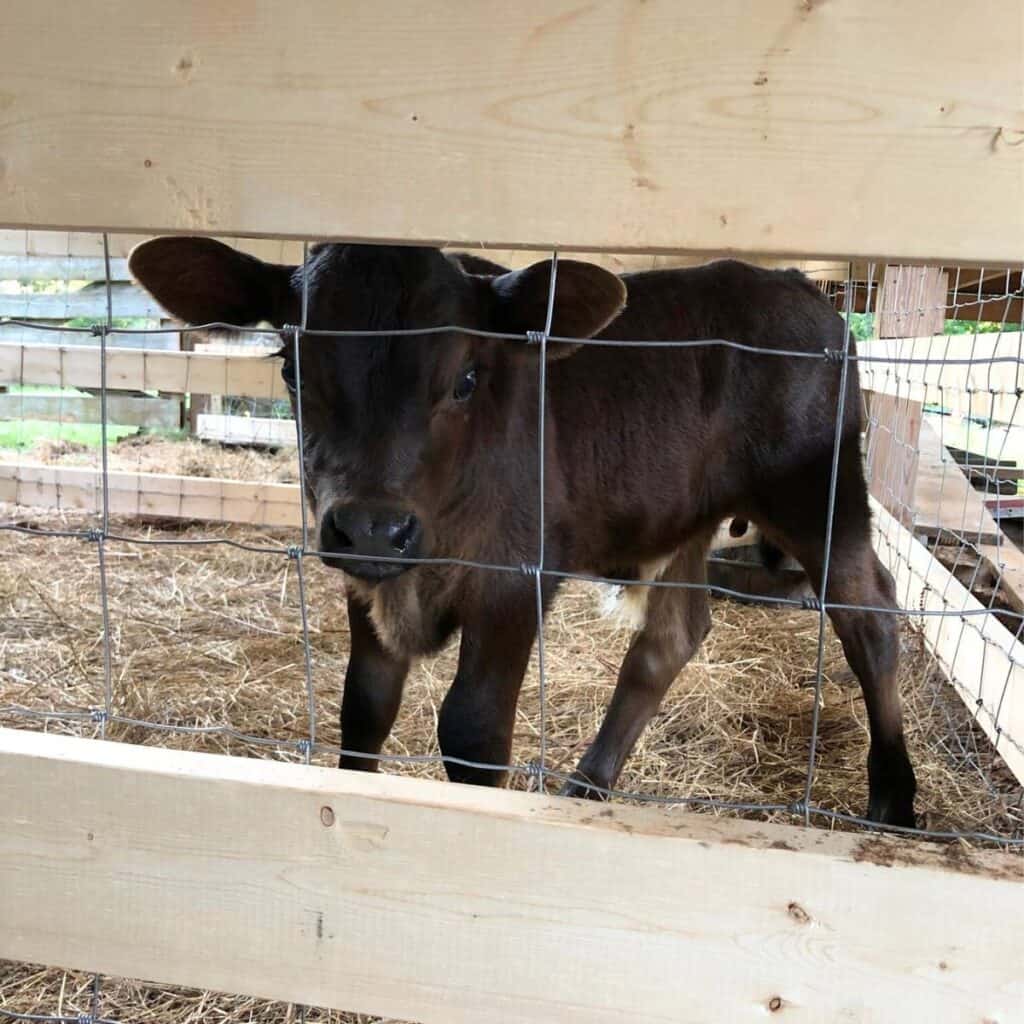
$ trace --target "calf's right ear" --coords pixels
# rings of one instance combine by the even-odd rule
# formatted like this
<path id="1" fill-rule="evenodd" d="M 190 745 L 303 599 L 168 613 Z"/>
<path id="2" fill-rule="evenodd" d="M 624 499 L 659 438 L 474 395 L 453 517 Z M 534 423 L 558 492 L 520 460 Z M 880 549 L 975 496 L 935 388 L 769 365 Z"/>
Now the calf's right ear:
<path id="1" fill-rule="evenodd" d="M 571 260 L 559 260 L 555 277 L 555 291 L 550 334 L 557 337 L 587 339 L 597 334 L 619 315 L 627 301 L 626 285 L 617 276 L 593 264 Z M 553 263 L 546 261 L 493 278 L 491 288 L 498 305 L 497 318 L 499 329 L 515 333 L 542 330 L 546 322 Z M 560 359 L 575 352 L 579 346 L 566 341 L 548 345 L 547 356 L 548 360 Z"/>
<path id="2" fill-rule="evenodd" d="M 136 246 L 129 256 L 129 269 L 133 277 L 173 316 L 191 324 L 220 322 L 244 326 L 266 321 L 278 327 L 298 319 L 300 302 L 290 283 L 295 267 L 266 263 L 210 238 L 169 236 L 151 239 Z"/>

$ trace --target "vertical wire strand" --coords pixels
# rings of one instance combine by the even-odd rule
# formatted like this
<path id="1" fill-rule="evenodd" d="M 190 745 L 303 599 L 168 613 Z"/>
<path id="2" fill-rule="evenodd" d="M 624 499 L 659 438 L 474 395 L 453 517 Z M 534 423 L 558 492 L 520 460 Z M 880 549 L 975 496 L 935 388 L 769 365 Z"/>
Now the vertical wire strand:
<path id="1" fill-rule="evenodd" d="M 308 309 L 309 305 L 308 286 L 308 241 L 303 241 L 302 287 L 300 324 L 293 329 L 292 341 L 295 370 L 295 410 L 299 484 L 299 495 L 301 522 L 301 544 L 303 552 L 309 552 L 309 542 L 306 477 L 303 418 L 300 335 L 308 328 Z"/>
<path id="2" fill-rule="evenodd" d="M 836 422 L 833 443 L 831 475 L 828 498 L 819 605 L 819 621 L 814 701 L 812 716 L 812 729 L 809 748 L 808 765 L 803 804 L 804 824 L 810 826 L 810 812 L 820 720 L 827 621 L 827 588 L 831 557 L 831 550 L 840 453 L 842 443 L 849 369 L 849 353 L 851 333 L 852 288 L 846 289 L 842 356 Z M 853 268 L 851 264 L 848 273 L 852 282 Z"/>
<path id="3" fill-rule="evenodd" d="M 310 764 L 316 741 L 316 709 L 312 654 L 303 560 L 309 549 L 309 536 L 305 463 L 304 432 L 302 412 L 301 337 L 308 325 L 309 296 L 308 265 L 308 241 L 303 241 L 302 285 L 300 323 L 293 333 L 293 355 L 295 367 L 295 395 L 297 450 L 299 473 L 299 496 L 301 516 L 301 545 L 295 555 L 295 560 L 302 635 L 308 723 L 308 743 L 305 753 L 305 762 Z"/>
<path id="4" fill-rule="evenodd" d="M 308 725 L 308 745 L 305 752 L 305 761 L 309 765 L 316 743 L 316 711 L 311 644 L 310 640 L 308 614 L 303 564 L 304 552 L 300 548 L 295 554 L 296 573 L 303 646 Z"/>
<path id="5" fill-rule="evenodd" d="M 105 544 L 109 529 L 109 505 L 108 409 L 107 396 L 107 343 L 113 324 L 113 309 L 109 244 L 109 236 L 104 232 L 103 242 L 106 301 L 106 321 L 100 332 L 100 397 L 101 429 L 100 433 L 102 497 L 101 528 L 96 537 L 98 558 L 102 631 L 103 637 L 103 671 L 104 701 L 100 729 L 101 738 L 106 738 L 108 725 L 112 712 L 113 683 L 112 666 L 112 642 Z"/>
<path id="6" fill-rule="evenodd" d="M 537 623 L 537 641 L 539 688 L 539 728 L 540 732 L 538 756 L 539 790 L 544 791 L 545 787 L 547 752 L 547 707 L 543 594 L 543 577 L 546 553 L 545 544 L 546 524 L 545 507 L 546 421 L 546 370 L 548 338 L 552 329 L 557 282 L 558 254 L 554 249 L 551 261 L 551 272 L 544 329 L 540 338 L 540 353 L 538 377 L 538 467 L 539 504 L 538 517 L 539 535 L 536 573 L 534 574 Z"/>

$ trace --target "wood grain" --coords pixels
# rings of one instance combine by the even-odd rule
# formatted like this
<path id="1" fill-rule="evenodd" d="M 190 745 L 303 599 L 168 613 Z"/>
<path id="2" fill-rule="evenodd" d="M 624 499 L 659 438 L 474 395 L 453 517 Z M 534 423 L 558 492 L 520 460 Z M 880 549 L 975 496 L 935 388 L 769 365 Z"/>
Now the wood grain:
<path id="1" fill-rule="evenodd" d="M 132 349 L 108 351 L 106 381 L 108 388 L 181 394 L 211 394 L 285 400 L 289 396 L 280 374 L 280 363 L 259 349 L 245 355 L 213 352 L 169 352 Z M 97 388 L 102 385 L 99 347 L 25 345 L 0 343 L 0 384 L 31 384 L 65 388 Z"/>
<path id="2" fill-rule="evenodd" d="M 1011 1021 L 1024 998 L 1017 939 L 1024 901 L 1021 858 L 660 810 L 611 806 L 426 781 L 0 730 L 0 804 L 6 811 L 0 839 L 0 956 L 413 1020 L 449 1024 L 759 1022 L 778 1012 L 795 1022 Z"/>
<path id="3" fill-rule="evenodd" d="M 377 3 L 263 0 L 246 6 L 242 32 L 238 5 L 168 0 L 9 0 L 4 9 L 4 74 L 0 112 L 0 224 L 8 227 L 200 232 L 616 251 L 716 251 L 1005 265 L 1019 263 L 1024 230 L 1023 25 L 1018 5 L 1001 0 L 820 2 L 723 0 L 713 5 L 648 2 L 381 0 Z"/>

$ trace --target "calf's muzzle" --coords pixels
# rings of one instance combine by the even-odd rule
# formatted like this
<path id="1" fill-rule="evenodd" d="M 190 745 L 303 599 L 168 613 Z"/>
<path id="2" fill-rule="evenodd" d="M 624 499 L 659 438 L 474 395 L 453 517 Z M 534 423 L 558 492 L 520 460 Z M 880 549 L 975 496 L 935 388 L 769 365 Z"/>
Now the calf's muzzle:
<path id="1" fill-rule="evenodd" d="M 326 510 L 320 526 L 320 554 L 325 565 L 343 570 L 353 576 L 368 581 L 379 581 L 397 576 L 411 567 L 409 563 L 391 559 L 416 559 L 421 553 L 423 537 L 422 525 L 415 514 L 406 509 L 383 504 L 361 503 L 336 503 Z"/>

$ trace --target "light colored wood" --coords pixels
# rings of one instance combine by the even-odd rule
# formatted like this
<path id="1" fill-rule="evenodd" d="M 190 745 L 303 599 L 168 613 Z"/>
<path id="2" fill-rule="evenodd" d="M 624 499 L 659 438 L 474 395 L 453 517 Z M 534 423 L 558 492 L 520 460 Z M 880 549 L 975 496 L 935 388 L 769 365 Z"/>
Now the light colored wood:
<path id="1" fill-rule="evenodd" d="M 5 278 L 105 280 L 101 233 L 0 230 L 0 280 Z M 618 273 L 671 267 L 700 265 L 709 258 L 707 254 L 650 254 L 583 253 L 563 250 L 561 254 L 569 258 L 588 259 Z M 303 255 L 303 242 L 290 239 L 259 239 L 239 237 L 223 237 L 222 242 L 271 262 L 299 264 Z M 797 267 L 816 280 L 844 281 L 851 266 L 846 261 L 797 260 L 753 255 L 747 258 L 758 265 L 777 268 Z M 451 248 L 452 252 L 469 252 L 513 269 L 550 257 L 550 251 L 538 250 L 476 248 L 464 245 Z M 133 234 L 108 234 L 111 256 L 112 280 L 128 280 L 126 257 L 133 246 L 152 236 Z"/>
<path id="2" fill-rule="evenodd" d="M 39 420 L 69 423 L 102 423 L 101 398 L 89 396 L 22 394 L 0 395 L 0 420 Z M 156 428 L 177 428 L 179 424 L 179 402 L 159 398 L 139 397 L 109 394 L 107 398 L 106 418 L 108 423 Z"/>
<path id="3" fill-rule="evenodd" d="M 49 327 L 45 321 L 41 321 L 31 327 L 12 323 L 0 323 L 0 344 L 6 345 L 13 344 L 33 346 L 99 347 L 98 337 L 86 332 L 61 330 Z M 107 348 L 133 348 L 164 351 L 178 351 L 178 332 L 157 333 L 127 332 L 108 334 Z"/>
<path id="4" fill-rule="evenodd" d="M 79 290 L 60 293 L 35 292 L 16 295 L 0 294 L 0 316 L 32 320 L 65 320 L 78 317 L 107 318 L 107 298 L 105 284 L 93 284 Z M 166 318 L 167 314 L 144 290 L 126 282 L 114 282 L 111 288 L 113 317 L 141 317 L 157 319 Z"/>
<path id="5" fill-rule="evenodd" d="M 975 489 L 951 455 L 944 449 L 937 433 L 928 423 L 922 423 L 919 433 L 917 475 L 914 503 L 915 523 L 945 530 L 974 544 L 981 555 L 987 559 L 1001 576 L 1001 581 L 1009 599 L 1018 609 L 1024 611 L 1024 553 L 1002 532 L 985 504 L 984 495 Z M 1002 539 L 998 545 L 983 542 L 984 535 L 993 535 Z"/>
<path id="6" fill-rule="evenodd" d="M 60 259 L 79 258 L 98 260 L 101 267 L 103 262 L 103 233 L 95 231 L 36 230 L 0 229 L 0 253 L 15 257 L 30 256 Z M 292 239 L 267 239 L 220 236 L 222 241 L 250 254 L 271 262 L 298 264 L 302 259 L 303 243 Z M 152 233 L 127 233 L 109 232 L 107 236 L 111 259 L 124 261 L 134 246 L 150 237 Z M 102 271 L 97 279 L 106 279 Z"/>
<path id="7" fill-rule="evenodd" d="M 295 527 L 301 525 L 302 517 L 298 485 L 114 471 L 109 474 L 110 512 L 119 515 L 203 520 L 277 527 Z M 25 462 L 0 465 L 0 501 L 26 506 L 96 512 L 102 505 L 102 477 L 98 469 Z"/>
<path id="8" fill-rule="evenodd" d="M 199 413 L 194 434 L 201 439 L 228 444 L 259 445 L 293 448 L 297 446 L 296 422 L 292 419 Z"/>
<path id="9" fill-rule="evenodd" d="M 150 391 L 180 394 L 221 394 L 245 397 L 288 400 L 288 393 L 280 375 L 280 363 L 259 349 L 243 356 L 236 347 L 233 354 L 198 352 L 171 352 L 125 349 L 107 351 L 107 386 L 112 389 Z M 99 347 L 47 346 L 0 344 L 0 384 L 22 383 L 56 387 L 97 388 L 102 385 Z"/>
<path id="10" fill-rule="evenodd" d="M 1018 262 L 1024 229 L 1023 26 L 1017 5 L 1000 0 L 835 3 L 725 0 L 717 4 L 524 2 L 363 3 L 310 0 L 300 5 L 264 0 L 247 12 L 247 31 L 240 34 L 236 8 L 177 0 L 8 0 L 4 12 L 4 187 L 0 192 L 0 223 L 10 227 L 187 231 L 629 251 L 732 251 L 1006 264 Z M 936 195 L 977 199 L 943 204 L 937 214 Z"/>
<path id="11" fill-rule="evenodd" d="M 881 287 L 877 299 L 878 304 L 875 322 L 875 330 L 878 338 L 909 338 L 919 336 L 942 335 L 945 325 L 948 276 L 939 266 L 885 266 Z"/>
<path id="12" fill-rule="evenodd" d="M 1024 784 L 1024 647 L 992 614 L 952 615 L 922 615 L 917 624 L 939 664 L 1017 779 Z M 872 500 L 876 531 L 875 544 L 879 556 L 895 577 L 898 599 L 903 609 L 958 612 L 966 610 L 976 613 L 984 607 L 933 556 L 876 501 Z"/>
<path id="13" fill-rule="evenodd" d="M 34 281 L 47 280 L 72 281 L 106 281 L 107 264 L 102 256 L 59 256 L 19 254 L 5 254 L 0 248 L 0 281 L 13 279 Z M 111 258 L 109 268 L 112 281 L 129 281 L 127 262 L 124 258 Z"/>
<path id="14" fill-rule="evenodd" d="M 605 1024 L 766 1020 L 777 1010 L 795 1022 L 1012 1020 L 1024 997 L 1018 942 L 1024 906 L 1024 868 L 1019 857 L 653 809 L 606 807 L 553 797 L 0 729 L 0 800 L 6 816 L 0 835 L 0 956 L 417 1021 L 448 1024 Z"/>
<path id="15" fill-rule="evenodd" d="M 914 519 L 919 434 L 922 417 L 922 408 L 920 403 L 880 393 L 864 391 L 869 413 L 867 440 L 866 471 L 870 492 L 907 527 Z"/>
<path id="16" fill-rule="evenodd" d="M 1024 335 L 1020 332 L 1003 332 L 994 334 L 956 335 L 863 341 L 857 343 L 859 373 L 863 388 L 907 400 L 940 405 L 959 415 L 1009 422 L 1024 416 L 1024 405 L 1017 399 L 1016 390 L 1024 387 Z"/>

